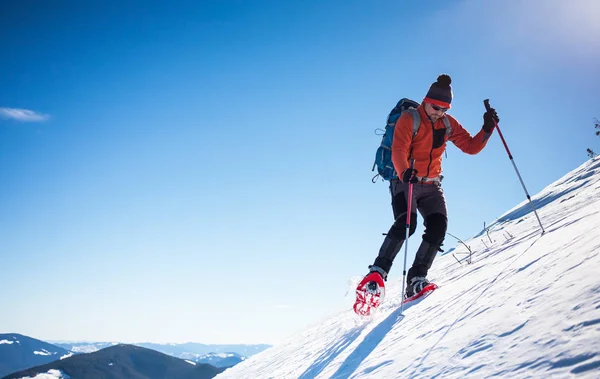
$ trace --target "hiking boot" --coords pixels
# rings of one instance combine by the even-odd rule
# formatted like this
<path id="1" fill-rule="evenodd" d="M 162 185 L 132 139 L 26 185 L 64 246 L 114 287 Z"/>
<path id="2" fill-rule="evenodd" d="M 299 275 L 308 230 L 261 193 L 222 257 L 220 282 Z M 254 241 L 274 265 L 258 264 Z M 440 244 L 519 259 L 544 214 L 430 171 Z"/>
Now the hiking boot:
<path id="1" fill-rule="evenodd" d="M 430 283 L 427 279 L 426 277 L 422 277 L 418 276 L 410 279 L 410 281 L 407 285 L 405 296 L 405 298 L 409 298 L 420 292 L 424 288 Z"/>
<path id="2" fill-rule="evenodd" d="M 388 280 L 387 279 L 387 272 L 383 269 L 380 267 L 376 265 L 371 265 L 367 268 L 369 268 L 369 274 L 373 272 L 375 272 L 379 273 L 384 281 Z"/>

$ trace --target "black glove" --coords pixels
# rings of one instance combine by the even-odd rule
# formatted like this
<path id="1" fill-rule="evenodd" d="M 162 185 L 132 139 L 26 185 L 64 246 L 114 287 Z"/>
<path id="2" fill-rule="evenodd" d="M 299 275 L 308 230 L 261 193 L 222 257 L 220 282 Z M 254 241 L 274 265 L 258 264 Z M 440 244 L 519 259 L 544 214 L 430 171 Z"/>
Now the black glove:
<path id="1" fill-rule="evenodd" d="M 495 123 L 499 122 L 499 118 L 495 109 L 494 108 L 490 108 L 490 110 L 485 112 L 483 116 L 484 122 L 482 129 L 487 133 L 491 133 L 495 127 Z"/>
<path id="2" fill-rule="evenodd" d="M 417 183 L 418 179 L 416 175 L 417 174 L 417 170 L 409 168 L 405 170 L 404 170 L 402 174 L 402 178 L 401 179 L 403 183 Z"/>

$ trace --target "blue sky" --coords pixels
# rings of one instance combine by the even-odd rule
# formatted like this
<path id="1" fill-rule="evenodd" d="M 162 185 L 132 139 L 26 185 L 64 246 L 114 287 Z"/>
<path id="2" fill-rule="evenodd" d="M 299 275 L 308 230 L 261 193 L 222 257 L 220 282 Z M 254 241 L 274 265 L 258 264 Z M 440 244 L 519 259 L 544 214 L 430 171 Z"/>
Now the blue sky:
<path id="1" fill-rule="evenodd" d="M 440 72 L 452 75 L 454 96 L 451 112 L 473 135 L 481 128 L 485 97 L 499 111 L 501 128 L 531 195 L 586 160 L 585 148 L 600 150 L 600 139 L 594 136 L 593 119 L 599 117 L 600 49 L 599 5 L 592 1 L 435 1 L 405 5 L 395 1 L 223 1 L 191 2 L 83 2 L 4 1 L 0 6 L 0 108 L 5 109 L 0 120 L 0 299 L 5 309 L 0 315 L 1 332 L 17 332 L 44 339 L 113 340 L 132 342 L 274 343 L 348 303 L 344 297 L 349 277 L 365 273 L 393 219 L 386 183 L 371 184 L 373 155 L 381 139 L 372 132 L 384 126 L 387 114 L 401 96 L 421 100 Z M 466 239 L 526 197 L 497 133 L 482 153 L 469 157 L 450 144 L 443 167 L 451 233 Z M 40 116 L 34 122 L 7 112 L 12 109 L 29 110 Z M 420 240 L 421 227 L 409 242 L 409 262 Z M 402 259 L 398 259 L 390 276 L 402 276 Z"/>

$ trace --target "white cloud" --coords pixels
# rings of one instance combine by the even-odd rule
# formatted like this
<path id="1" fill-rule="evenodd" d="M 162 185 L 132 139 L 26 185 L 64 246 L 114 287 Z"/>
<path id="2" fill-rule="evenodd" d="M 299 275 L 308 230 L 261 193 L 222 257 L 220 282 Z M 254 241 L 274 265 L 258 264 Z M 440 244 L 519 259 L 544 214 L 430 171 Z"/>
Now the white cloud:
<path id="1" fill-rule="evenodd" d="M 0 107 L 0 117 L 12 119 L 19 121 L 26 122 L 40 122 L 48 120 L 50 116 L 45 114 L 37 113 L 37 112 L 25 109 L 12 108 L 8 108 Z"/>

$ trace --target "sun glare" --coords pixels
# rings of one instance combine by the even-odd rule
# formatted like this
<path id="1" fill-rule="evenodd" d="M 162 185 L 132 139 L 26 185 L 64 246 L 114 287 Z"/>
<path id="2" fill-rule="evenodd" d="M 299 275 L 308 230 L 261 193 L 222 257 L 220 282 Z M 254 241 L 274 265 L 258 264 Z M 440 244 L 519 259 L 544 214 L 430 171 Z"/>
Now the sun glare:
<path id="1" fill-rule="evenodd" d="M 600 56 L 600 50 L 600 0 L 573 0 L 568 2 L 564 1 L 542 0 L 538 1 L 527 1 L 521 2 L 522 9 L 518 11 L 518 16 L 517 30 L 526 42 L 540 43 L 560 54 L 574 54 L 578 57 L 590 56 Z"/>

